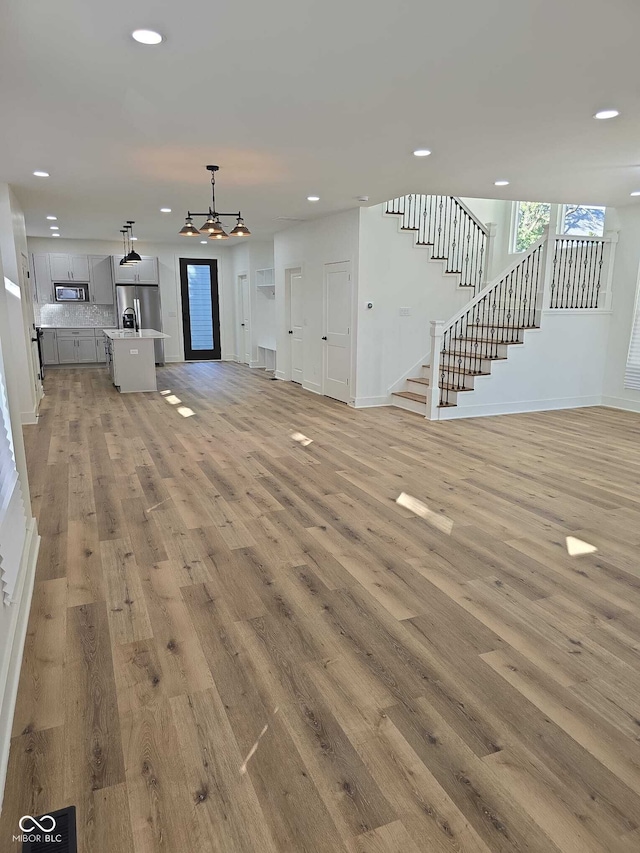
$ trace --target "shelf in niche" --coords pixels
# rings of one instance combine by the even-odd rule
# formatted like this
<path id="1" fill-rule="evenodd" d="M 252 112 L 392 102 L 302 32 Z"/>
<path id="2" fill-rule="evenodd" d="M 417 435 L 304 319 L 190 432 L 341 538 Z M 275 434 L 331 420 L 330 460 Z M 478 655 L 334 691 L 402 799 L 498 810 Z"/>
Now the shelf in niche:
<path id="1" fill-rule="evenodd" d="M 275 296 L 275 272 L 274 268 L 256 269 L 256 288 L 264 292 L 268 296 L 272 295 Z"/>

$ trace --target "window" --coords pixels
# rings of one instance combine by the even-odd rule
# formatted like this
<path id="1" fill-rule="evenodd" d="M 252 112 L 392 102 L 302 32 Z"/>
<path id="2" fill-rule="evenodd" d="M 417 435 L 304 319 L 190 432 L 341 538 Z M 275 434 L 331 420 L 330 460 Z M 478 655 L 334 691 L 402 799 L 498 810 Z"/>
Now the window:
<path id="1" fill-rule="evenodd" d="M 549 224 L 551 204 L 547 203 L 521 201 L 516 203 L 515 214 L 515 221 L 513 245 L 513 252 L 525 252 L 543 236 L 545 227 Z"/>
<path id="2" fill-rule="evenodd" d="M 570 205 L 566 204 L 561 206 L 560 212 L 559 233 L 569 235 L 599 237 L 604 235 L 605 207 L 598 206 Z"/>
<path id="3" fill-rule="evenodd" d="M 640 284 L 637 293 L 633 323 L 624 380 L 624 387 L 630 389 L 640 390 Z"/>

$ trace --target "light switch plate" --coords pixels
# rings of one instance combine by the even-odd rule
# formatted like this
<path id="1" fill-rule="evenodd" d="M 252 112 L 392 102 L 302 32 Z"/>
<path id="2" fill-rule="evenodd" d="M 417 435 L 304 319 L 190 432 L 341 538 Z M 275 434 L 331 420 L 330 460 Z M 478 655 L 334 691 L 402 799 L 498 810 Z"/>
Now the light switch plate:
<path id="1" fill-rule="evenodd" d="M 130 354 L 133 355 L 137 355 L 139 354 L 139 350 L 137 349 L 130 349 Z"/>
<path id="2" fill-rule="evenodd" d="M 399 316 L 411 316 L 411 308 L 409 307 L 400 307 L 399 310 Z"/>

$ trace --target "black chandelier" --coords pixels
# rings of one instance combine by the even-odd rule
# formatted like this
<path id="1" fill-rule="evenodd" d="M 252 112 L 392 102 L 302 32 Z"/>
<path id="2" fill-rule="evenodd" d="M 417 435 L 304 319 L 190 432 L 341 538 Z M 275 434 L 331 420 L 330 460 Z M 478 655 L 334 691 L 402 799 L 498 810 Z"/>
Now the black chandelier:
<path id="1" fill-rule="evenodd" d="M 235 213 L 224 213 L 216 211 L 215 194 L 215 172 L 219 170 L 219 166 L 213 165 L 205 166 L 211 173 L 212 203 L 207 213 L 192 213 L 188 210 L 184 226 L 178 233 L 183 236 L 197 236 L 203 233 L 207 233 L 210 240 L 223 240 L 232 237 L 248 237 L 251 233 L 242 219 L 241 212 Z M 226 233 L 219 217 L 235 217 L 238 221 L 229 234 Z M 207 216 L 206 221 L 199 230 L 193 223 L 192 216 Z"/>
<path id="2" fill-rule="evenodd" d="M 126 221 L 126 223 L 121 230 L 123 237 L 123 244 L 124 252 L 123 257 L 120 262 L 120 266 L 131 266 L 139 263 L 142 259 L 140 255 L 133 249 L 132 242 L 137 239 L 133 234 L 133 226 L 136 221 Z"/>

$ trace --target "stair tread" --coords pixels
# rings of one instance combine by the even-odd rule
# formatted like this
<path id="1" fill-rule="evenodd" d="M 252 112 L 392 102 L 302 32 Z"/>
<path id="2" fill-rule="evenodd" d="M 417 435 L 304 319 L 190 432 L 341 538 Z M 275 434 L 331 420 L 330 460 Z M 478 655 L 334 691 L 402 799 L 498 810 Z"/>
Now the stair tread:
<path id="1" fill-rule="evenodd" d="M 457 392 L 473 391 L 475 389 L 466 387 L 461 387 L 452 383 L 447 383 L 443 384 L 439 384 L 438 388 L 451 391 L 458 393 Z"/>
<path id="2" fill-rule="evenodd" d="M 452 350 L 450 351 L 444 351 L 443 355 L 447 355 L 465 358 L 470 358 L 490 361 L 507 360 L 507 356 L 501 356 L 479 355 L 466 351 L 460 351 Z"/>
<path id="3" fill-rule="evenodd" d="M 525 331 L 531 329 L 538 329 L 541 327 L 535 326 L 528 326 L 514 325 L 512 324 L 508 325 L 489 323 L 470 323 L 467 328 L 496 329 L 506 329 L 516 331 Z"/>
<path id="4" fill-rule="evenodd" d="M 455 407 L 457 403 L 448 402 L 446 403 L 440 403 L 437 408 L 444 408 Z"/>
<path id="5" fill-rule="evenodd" d="M 489 343 L 503 345 L 507 346 L 514 344 L 522 344 L 522 341 L 510 341 L 496 340 L 493 338 L 481 338 L 470 336 L 461 336 L 452 339 L 455 341 L 470 341 L 476 343 Z"/>
<path id="6" fill-rule="evenodd" d="M 422 403 L 426 403 L 427 399 L 425 395 L 421 395 L 414 392 L 403 391 L 399 392 L 393 392 L 393 396 L 396 396 L 411 400 L 415 402 Z"/>
<path id="7" fill-rule="evenodd" d="M 465 369 L 454 367 L 442 367 L 443 371 L 447 373 L 453 373 L 471 376 L 471 377 L 480 376 L 486 376 L 491 375 L 489 371 L 473 371 L 469 368 Z"/>
<path id="8" fill-rule="evenodd" d="M 417 383 L 428 386 L 430 384 L 430 380 L 428 378 L 420 377 L 412 377 L 408 379 L 408 381 Z"/>

